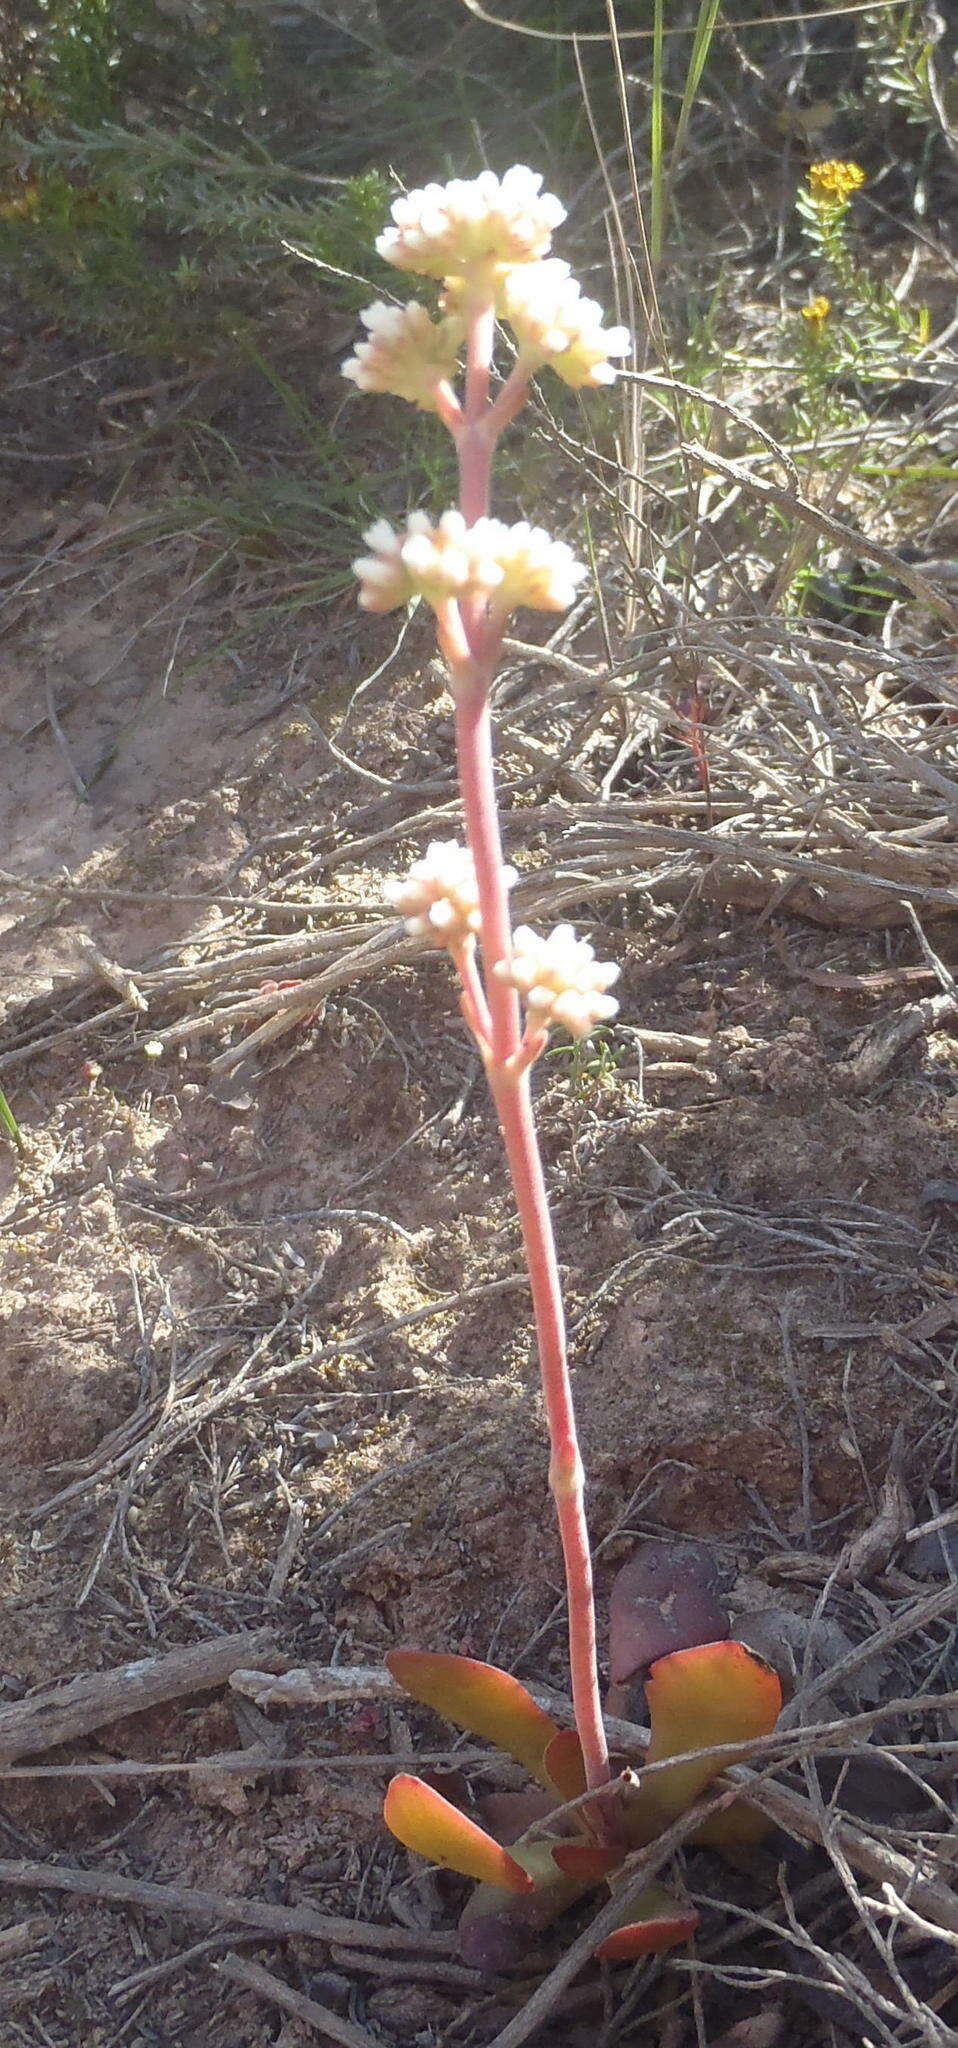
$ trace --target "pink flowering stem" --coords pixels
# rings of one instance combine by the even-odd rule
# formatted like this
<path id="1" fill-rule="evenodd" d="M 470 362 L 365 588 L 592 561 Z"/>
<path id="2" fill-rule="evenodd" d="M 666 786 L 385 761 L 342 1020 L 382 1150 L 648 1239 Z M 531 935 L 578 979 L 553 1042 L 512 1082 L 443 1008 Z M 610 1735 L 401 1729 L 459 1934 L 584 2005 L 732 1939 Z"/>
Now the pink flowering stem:
<path id="1" fill-rule="evenodd" d="M 550 1437 L 549 1483 L 555 1502 L 564 1559 L 568 1605 L 570 1662 L 573 1704 L 589 1787 L 602 1786 L 609 1778 L 609 1761 L 598 1686 L 594 1592 L 590 1545 L 584 1505 L 584 1473 L 579 1448 L 567 1353 L 564 1315 L 553 1231 L 530 1093 L 530 1067 L 517 1074 L 491 1065 L 489 1077 L 504 1139 L 521 1224 L 534 1307 L 542 1384 Z"/>
<path id="2" fill-rule="evenodd" d="M 452 664 L 456 689 L 458 760 L 468 841 L 475 861 L 482 921 L 482 950 L 490 1033 L 485 1053 L 488 1077 L 503 1135 L 521 1226 L 533 1300 L 543 1393 L 551 1446 L 549 1482 L 555 1500 L 565 1565 L 573 1702 L 589 1787 L 602 1786 L 609 1778 L 609 1759 L 599 1696 L 593 1580 L 584 1502 L 584 1473 L 579 1449 L 567 1353 L 563 1306 L 553 1231 L 530 1093 L 530 1063 L 522 1053 L 518 996 L 494 972 L 497 963 L 511 959 L 512 941 L 494 771 L 489 692 L 500 633 L 491 631 L 484 606 L 461 607 L 462 626 L 472 659 Z M 521 403 L 518 377 L 496 419 L 488 388 L 495 318 L 490 304 L 472 308 L 468 330 L 466 395 L 463 422 L 456 436 L 460 467 L 460 506 L 469 524 L 488 515 L 492 456 L 499 431 Z M 454 636 L 447 632 L 443 639 L 448 651 Z"/>
<path id="3" fill-rule="evenodd" d="M 478 1043 L 489 1046 L 492 1030 L 491 1019 L 476 962 L 474 941 L 470 940 L 453 951 L 452 956 L 461 981 L 461 1005 L 464 1017 Z"/>
<path id="4" fill-rule="evenodd" d="M 466 389 L 463 424 L 459 432 L 460 508 L 469 525 L 489 514 L 491 470 L 496 434 L 490 427 L 489 383 L 495 328 L 495 310 L 492 301 L 478 301 L 469 309 L 466 348 Z"/>

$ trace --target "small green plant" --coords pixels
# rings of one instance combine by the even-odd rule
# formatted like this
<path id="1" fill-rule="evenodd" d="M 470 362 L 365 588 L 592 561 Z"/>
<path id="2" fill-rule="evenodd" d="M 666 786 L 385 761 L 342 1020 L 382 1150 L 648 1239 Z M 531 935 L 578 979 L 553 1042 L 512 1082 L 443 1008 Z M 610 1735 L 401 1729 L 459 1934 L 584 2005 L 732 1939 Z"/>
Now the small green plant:
<path id="1" fill-rule="evenodd" d="M 808 173 L 807 182 L 798 195 L 797 208 L 804 225 L 806 237 L 813 251 L 846 287 L 853 288 L 857 277 L 857 269 L 848 246 L 847 229 L 852 198 L 867 182 L 865 172 L 857 162 L 830 159 L 812 163 Z"/>
<path id="2" fill-rule="evenodd" d="M 617 1069 L 626 1056 L 625 1047 L 617 1046 L 611 1029 L 600 1025 L 594 1029 L 589 1039 L 557 1044 L 548 1050 L 547 1057 L 556 1064 L 557 1070 L 567 1077 L 572 1093 L 580 1099 L 597 1094 L 614 1082 Z"/>
<path id="3" fill-rule="evenodd" d="M 122 52 L 122 31 L 133 25 L 128 21 L 121 22 L 119 0 L 47 0 L 41 11 L 46 16 L 42 66 L 36 85 L 36 100 L 78 128 L 92 128 L 116 116 L 118 109 L 118 77 Z"/>
<path id="4" fill-rule="evenodd" d="M 880 374 L 891 348 L 897 352 L 903 344 L 919 347 L 928 337 L 927 312 L 902 305 L 884 282 L 876 282 L 854 252 L 849 230 L 853 198 L 867 183 L 866 173 L 857 162 L 827 159 L 812 164 L 796 202 L 806 240 L 824 275 L 824 282 L 842 298 L 838 310 L 825 290 L 818 291 L 801 313 L 807 328 L 806 364 L 851 370 L 863 377 Z"/>
<path id="5" fill-rule="evenodd" d="M 862 456 L 872 420 L 901 386 L 907 358 L 929 342 L 928 310 L 901 303 L 883 279 L 875 279 L 854 248 L 853 203 L 868 181 L 857 162 L 828 159 L 813 163 L 796 202 L 806 242 L 816 262 L 812 296 L 795 316 L 793 327 L 798 382 L 789 406 L 790 438 L 807 445 L 809 466 L 833 467 L 835 442 L 842 436 L 853 451 L 856 435 L 861 446 L 852 459 L 859 473 L 869 473 Z M 813 562 L 793 559 L 793 575 L 788 580 L 789 598 L 798 609 L 815 608 L 830 617 L 834 612 L 823 572 L 829 566 L 821 549 Z M 876 608 L 847 592 L 837 616 L 861 615 L 867 631 L 872 614 L 879 620 L 887 609 L 887 594 Z M 810 538 L 796 552 L 811 555 Z"/>
<path id="6" fill-rule="evenodd" d="M 866 104 L 876 113 L 890 110 L 926 130 L 930 141 L 940 121 L 931 76 L 935 45 L 931 30 L 934 15 L 920 0 L 908 0 L 899 8 L 877 7 L 864 13 L 859 29 L 860 46 L 867 61 L 862 93 Z M 939 32 L 944 28 L 944 20 L 938 16 Z"/>

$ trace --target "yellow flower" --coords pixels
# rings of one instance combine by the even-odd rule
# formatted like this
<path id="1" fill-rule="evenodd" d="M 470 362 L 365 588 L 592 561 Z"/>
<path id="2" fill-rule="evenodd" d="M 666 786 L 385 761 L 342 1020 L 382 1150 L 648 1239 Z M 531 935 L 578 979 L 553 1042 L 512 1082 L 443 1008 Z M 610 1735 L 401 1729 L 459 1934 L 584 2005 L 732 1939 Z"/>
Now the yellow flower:
<path id="1" fill-rule="evenodd" d="M 818 295 L 801 309 L 802 316 L 808 324 L 813 333 L 820 335 L 823 327 L 831 312 L 831 301 L 824 295 Z"/>
<path id="2" fill-rule="evenodd" d="M 857 162 L 828 159 L 814 163 L 809 167 L 808 178 L 809 188 L 813 199 L 826 206 L 843 205 L 866 183 L 866 174 Z"/>

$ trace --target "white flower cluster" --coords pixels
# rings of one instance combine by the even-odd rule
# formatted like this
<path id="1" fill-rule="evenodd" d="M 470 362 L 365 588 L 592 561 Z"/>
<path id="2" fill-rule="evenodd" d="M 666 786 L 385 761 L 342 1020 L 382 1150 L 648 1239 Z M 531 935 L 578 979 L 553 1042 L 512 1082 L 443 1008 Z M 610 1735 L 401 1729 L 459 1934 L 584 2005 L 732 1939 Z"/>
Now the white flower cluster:
<path id="1" fill-rule="evenodd" d="M 405 530 L 396 531 L 386 520 L 376 521 L 362 536 L 372 554 L 356 559 L 352 566 L 360 582 L 360 604 L 366 609 L 384 613 L 420 595 L 435 606 L 451 598 L 473 597 L 492 588 L 498 578 L 493 562 L 486 560 L 477 541 L 478 525 L 468 529 L 461 512 L 446 511 L 435 526 L 424 512 L 408 514 Z M 483 583 L 484 568 L 489 578 Z"/>
<path id="2" fill-rule="evenodd" d="M 370 553 L 355 560 L 352 567 L 360 582 L 360 604 L 367 610 L 385 613 L 419 595 L 435 606 L 451 599 L 483 599 L 500 618 L 522 605 L 549 611 L 567 609 L 587 571 L 565 543 L 553 541 L 544 530 L 522 522 L 509 526 L 495 519 L 480 519 L 469 527 L 458 511 L 447 511 L 434 526 L 423 512 L 409 514 L 404 531 L 397 532 L 385 519 L 375 522 L 363 536 Z"/>
<path id="3" fill-rule="evenodd" d="M 355 353 L 342 365 L 342 374 L 364 391 L 393 394 L 424 410 L 436 410 L 436 386 L 455 375 L 463 332 L 462 321 L 453 317 L 434 322 L 426 307 L 415 301 L 401 307 L 376 302 L 360 314 L 369 338 L 357 344 Z"/>
<path id="4" fill-rule="evenodd" d="M 483 545 L 501 572 L 501 578 L 493 594 L 493 609 L 503 616 L 520 606 L 549 611 L 565 611 L 574 601 L 577 588 L 587 575 L 587 567 L 577 559 L 568 544 L 553 540 L 545 530 L 523 521 L 507 526 L 495 519 L 477 523 L 487 530 Z"/>
<path id="5" fill-rule="evenodd" d="M 565 383 L 575 389 L 613 383 L 617 374 L 610 359 L 628 355 L 632 336 L 624 325 L 603 329 L 603 311 L 597 301 L 585 297 L 567 262 L 551 258 L 509 270 L 501 282 L 499 297 L 500 309 L 515 333 L 521 359 L 534 369 L 548 362 Z"/>
<path id="6" fill-rule="evenodd" d="M 552 231 L 567 217 L 559 199 L 541 192 L 542 177 L 523 166 L 513 166 L 500 178 L 488 170 L 472 181 L 456 179 L 444 185 L 432 183 L 394 201 L 391 211 L 393 224 L 378 237 L 375 248 L 383 259 L 399 268 L 440 279 L 495 265 L 529 262 L 545 255 L 550 246 Z"/>
<path id="7" fill-rule="evenodd" d="M 481 923 L 477 880 L 471 852 L 455 840 L 430 842 L 424 857 L 414 862 L 405 879 L 387 885 L 387 899 L 405 920 L 409 935 L 429 938 L 435 945 L 455 950 L 474 940 Z M 517 879 L 515 868 L 503 866 L 504 886 L 511 887 Z"/>
<path id="8" fill-rule="evenodd" d="M 593 947 L 586 941 L 578 939 L 571 924 L 558 924 L 548 936 L 538 934 L 528 926 L 519 926 L 514 933 L 512 961 L 499 963 L 495 970 L 498 977 L 520 992 L 532 1026 L 547 1030 L 553 1025 L 561 1025 L 576 1039 L 585 1039 L 599 1023 L 606 1022 L 617 1014 L 619 1003 L 606 992 L 619 977 L 618 965 L 596 961 Z"/>
<path id="9" fill-rule="evenodd" d="M 443 281 L 445 319 L 435 323 L 423 305 L 395 308 L 377 302 L 361 315 L 369 336 L 343 366 L 343 374 L 365 390 L 393 393 L 426 410 L 436 410 L 435 387 L 455 373 L 463 330 L 456 319 L 477 289 L 494 295 L 497 313 L 513 327 L 521 360 L 532 370 L 549 363 L 572 389 L 613 383 L 616 373 L 612 359 L 627 355 L 632 341 L 625 327 L 602 328 L 603 313 L 596 301 L 584 297 L 566 262 L 548 256 L 553 230 L 566 218 L 559 199 L 541 191 L 542 176 L 519 164 L 499 177 L 488 170 L 475 179 L 428 185 L 393 202 L 392 223 L 377 239 L 378 254 L 396 267 Z"/>
<path id="10" fill-rule="evenodd" d="M 566 216 L 560 201 L 542 190 L 542 176 L 519 164 L 499 177 L 488 171 L 473 180 L 429 185 L 394 201 L 391 224 L 376 241 L 380 256 L 397 267 L 443 281 L 443 318 L 437 321 L 418 302 L 399 309 L 377 301 L 361 315 L 367 333 L 343 368 L 343 374 L 363 390 L 393 393 L 426 410 L 437 411 L 456 436 L 465 417 L 450 387 L 471 309 L 493 306 L 514 328 L 521 367 L 517 386 L 521 402 L 524 375 L 549 362 L 572 389 L 611 383 L 617 375 L 611 359 L 627 354 L 631 340 L 625 327 L 603 328 L 601 307 L 582 294 L 566 263 L 549 257 L 552 232 Z M 425 514 L 413 513 L 400 533 L 380 519 L 363 535 L 369 552 L 355 562 L 363 608 L 384 613 L 419 595 L 435 606 L 463 599 L 484 604 L 499 623 L 520 605 L 554 612 L 569 607 L 586 572 L 567 547 L 537 527 L 480 519 L 467 529 L 459 513 L 446 512 L 434 526 Z"/>

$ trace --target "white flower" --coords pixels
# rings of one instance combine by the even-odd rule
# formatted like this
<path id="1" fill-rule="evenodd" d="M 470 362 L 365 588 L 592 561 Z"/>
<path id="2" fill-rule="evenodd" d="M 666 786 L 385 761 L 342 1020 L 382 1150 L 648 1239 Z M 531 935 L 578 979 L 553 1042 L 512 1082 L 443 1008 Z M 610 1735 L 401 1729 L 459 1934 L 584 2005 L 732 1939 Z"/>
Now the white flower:
<path id="1" fill-rule="evenodd" d="M 494 591 L 492 602 L 496 613 L 505 614 L 520 606 L 550 611 L 566 610 L 574 601 L 577 587 L 588 573 L 585 565 L 578 561 L 567 544 L 552 539 L 544 529 L 520 521 L 508 527 L 495 520 L 476 524 L 499 530 L 486 542 L 501 571 L 501 580 Z"/>
<path id="2" fill-rule="evenodd" d="M 342 374 L 364 391 L 392 393 L 424 410 L 435 410 L 436 386 L 456 371 L 463 329 L 460 321 L 450 318 L 434 323 L 426 307 L 414 301 L 400 308 L 377 301 L 359 315 L 368 332 L 368 339 L 358 342 L 355 353 L 342 365 Z"/>
<path id="3" fill-rule="evenodd" d="M 387 901 L 404 917 L 409 935 L 428 937 L 435 945 L 455 949 L 473 940 L 481 925 L 477 879 L 471 852 L 455 840 L 430 842 L 424 857 L 414 862 L 406 878 L 386 885 Z M 507 889 L 517 880 L 515 869 L 504 865 L 502 872 Z"/>
<path id="4" fill-rule="evenodd" d="M 420 595 L 435 605 L 453 597 L 475 594 L 476 582 L 472 557 L 465 543 L 468 530 L 460 512 L 445 512 L 435 527 L 424 512 L 409 514 L 404 531 L 396 532 L 386 520 L 377 521 L 362 536 L 372 554 L 356 559 L 352 565 L 361 585 L 359 602 L 363 608 L 384 613 Z"/>
<path id="5" fill-rule="evenodd" d="M 497 522 L 477 521 L 470 527 L 457 509 L 442 514 L 436 526 L 412 526 L 421 515 L 412 514 L 407 523 L 410 535 L 403 547 L 403 560 L 420 593 L 435 605 L 448 597 L 475 598 L 485 596 L 502 581 L 502 571 L 485 534 L 485 527 Z"/>
<path id="6" fill-rule="evenodd" d="M 407 536 L 396 532 L 387 520 L 379 519 L 363 533 L 363 539 L 371 554 L 353 559 L 352 568 L 360 583 L 359 603 L 364 609 L 384 613 L 408 601 L 414 593 L 412 583 L 402 561 L 402 547 Z M 424 519 L 427 529 L 429 524 L 425 516 L 413 514 L 409 519 Z"/>
<path id="7" fill-rule="evenodd" d="M 453 180 L 445 185 L 431 184 L 397 199 L 391 209 L 393 223 L 376 240 L 377 253 L 395 266 L 437 278 L 503 264 L 530 262 L 547 254 L 553 230 L 565 219 L 565 210 L 557 198 L 541 192 L 542 176 L 523 166 L 513 166 L 500 178 L 488 170 L 472 181 Z"/>
<path id="8" fill-rule="evenodd" d="M 372 553 L 352 563 L 360 582 L 360 604 L 366 609 L 384 613 L 418 595 L 436 607 L 449 599 L 490 600 L 500 619 L 520 605 L 547 610 L 565 610 L 573 601 L 577 585 L 587 573 L 565 543 L 553 541 L 543 530 L 519 521 L 511 527 L 495 519 L 480 519 L 468 527 L 459 511 L 447 511 L 434 526 L 424 512 L 408 515 L 405 532 L 396 532 L 386 520 L 377 521 L 363 536 Z"/>
<path id="9" fill-rule="evenodd" d="M 519 926 L 514 933 L 512 959 L 497 963 L 495 975 L 518 990 L 523 997 L 531 1025 L 544 1029 L 559 1023 L 576 1039 L 586 1038 L 598 1023 L 607 1021 L 617 1014 L 619 1004 L 606 992 L 619 976 L 618 965 L 596 961 L 592 945 L 577 938 L 571 924 L 559 924 L 545 937 L 526 926 Z"/>
<path id="10" fill-rule="evenodd" d="M 603 310 L 596 301 L 584 297 L 567 264 L 559 259 L 549 259 L 509 270 L 501 280 L 498 297 L 500 311 L 514 330 L 522 358 L 537 368 L 547 362 L 572 389 L 614 383 L 617 372 L 608 358 L 628 355 L 632 337 L 625 326 L 602 328 Z"/>

